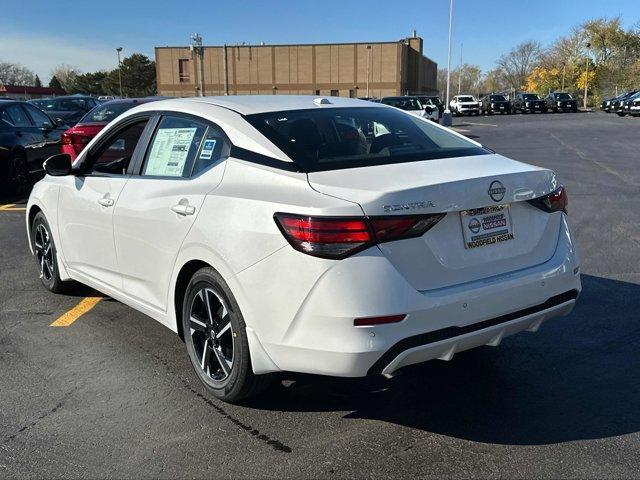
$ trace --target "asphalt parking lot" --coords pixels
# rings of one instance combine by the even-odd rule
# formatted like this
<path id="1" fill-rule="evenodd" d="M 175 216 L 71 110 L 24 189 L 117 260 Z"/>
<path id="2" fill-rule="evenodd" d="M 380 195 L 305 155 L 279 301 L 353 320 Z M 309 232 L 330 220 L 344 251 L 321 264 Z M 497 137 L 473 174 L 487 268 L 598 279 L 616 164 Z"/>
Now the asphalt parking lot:
<path id="1" fill-rule="evenodd" d="M 36 265 L 28 253 L 21 199 L 0 200 L 0 240 L 0 478 L 81 477 L 85 478 L 210 477 L 415 477 L 604 478 L 637 477 L 640 470 L 640 194 L 640 120 L 599 113 L 579 113 L 455 118 L 456 130 L 511 158 L 554 169 L 569 191 L 569 216 L 582 255 L 583 293 L 571 316 L 547 322 L 537 334 L 523 333 L 505 340 L 498 348 L 485 347 L 458 355 L 450 362 L 435 361 L 412 369 L 391 380 L 368 379 L 359 381 L 288 375 L 265 395 L 241 405 L 227 405 L 204 395 L 179 338 L 156 322 L 115 301 L 104 298 L 67 326 L 50 326 L 84 299 L 98 294 L 82 287 L 65 296 L 49 294 L 39 283 Z"/>

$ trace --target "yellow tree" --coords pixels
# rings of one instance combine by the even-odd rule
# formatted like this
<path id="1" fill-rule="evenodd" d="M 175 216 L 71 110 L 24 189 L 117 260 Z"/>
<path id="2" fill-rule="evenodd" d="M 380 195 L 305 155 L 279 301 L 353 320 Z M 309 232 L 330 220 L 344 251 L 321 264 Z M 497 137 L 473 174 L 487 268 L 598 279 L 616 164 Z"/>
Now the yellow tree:
<path id="1" fill-rule="evenodd" d="M 561 70 L 555 67 L 547 68 L 540 66 L 538 66 L 528 75 L 526 85 L 527 91 L 538 93 L 543 95 L 550 91 L 558 90 L 561 86 L 561 77 L 562 73 Z"/>

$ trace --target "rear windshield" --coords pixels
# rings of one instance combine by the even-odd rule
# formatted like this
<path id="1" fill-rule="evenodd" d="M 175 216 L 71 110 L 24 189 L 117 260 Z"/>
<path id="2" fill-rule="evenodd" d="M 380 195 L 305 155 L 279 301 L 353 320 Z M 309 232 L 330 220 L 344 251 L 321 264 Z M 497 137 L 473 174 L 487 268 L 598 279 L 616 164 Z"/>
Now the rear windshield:
<path id="1" fill-rule="evenodd" d="M 136 103 L 130 102 L 120 102 L 116 103 L 99 105 L 86 114 L 80 121 L 80 123 L 89 123 L 93 122 L 108 123 L 119 115 L 137 105 Z"/>
<path id="2" fill-rule="evenodd" d="M 502 95 L 491 95 L 490 97 L 490 101 L 506 101 L 506 98 Z"/>
<path id="3" fill-rule="evenodd" d="M 57 99 L 48 99 L 37 106 L 46 111 L 79 111 L 85 109 L 85 100 L 81 98 L 61 98 Z"/>
<path id="4" fill-rule="evenodd" d="M 297 164 L 300 170 L 307 172 L 348 168 L 492 153 L 467 140 L 434 125 L 429 121 L 390 108 L 380 107 L 364 107 L 360 108 L 328 108 L 288 111 L 249 115 L 245 118 Z"/>
<path id="5" fill-rule="evenodd" d="M 557 93 L 556 92 L 555 97 L 557 100 L 571 100 L 572 98 L 572 96 L 570 94 L 566 93 Z"/>
<path id="6" fill-rule="evenodd" d="M 424 110 L 417 98 L 383 98 L 381 103 L 388 105 L 407 111 Z"/>

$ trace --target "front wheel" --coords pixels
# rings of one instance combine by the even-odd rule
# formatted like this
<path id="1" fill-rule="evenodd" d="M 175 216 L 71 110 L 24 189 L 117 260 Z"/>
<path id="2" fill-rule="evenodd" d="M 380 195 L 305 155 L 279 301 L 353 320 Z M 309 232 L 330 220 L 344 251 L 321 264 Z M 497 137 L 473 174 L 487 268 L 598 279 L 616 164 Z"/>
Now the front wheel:
<path id="1" fill-rule="evenodd" d="M 245 322 L 236 301 L 226 283 L 213 268 L 205 267 L 196 272 L 187 286 L 182 313 L 183 331 L 188 354 L 196 374 L 210 393 L 219 399 L 228 402 L 235 402 L 257 394 L 267 388 L 273 377 L 272 375 L 255 375 L 252 370 Z"/>
<path id="2" fill-rule="evenodd" d="M 31 239 L 32 247 L 37 263 L 39 270 L 41 282 L 48 290 L 54 293 L 60 293 L 64 291 L 65 283 L 60 279 L 56 253 L 56 249 L 51 231 L 45 216 L 42 212 L 38 212 L 33 221 L 31 229 Z"/>

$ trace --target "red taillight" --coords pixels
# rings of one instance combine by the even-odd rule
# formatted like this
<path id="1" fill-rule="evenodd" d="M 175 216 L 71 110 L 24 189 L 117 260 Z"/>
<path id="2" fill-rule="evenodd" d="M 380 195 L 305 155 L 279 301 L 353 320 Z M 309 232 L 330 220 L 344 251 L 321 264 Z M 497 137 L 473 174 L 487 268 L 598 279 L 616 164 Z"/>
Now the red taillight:
<path id="1" fill-rule="evenodd" d="M 561 211 L 567 213 L 568 199 L 565 187 L 561 185 L 559 188 L 547 195 L 527 201 L 532 205 L 546 212 L 551 213 Z"/>
<path id="2" fill-rule="evenodd" d="M 90 142 L 92 138 L 91 136 L 83 135 L 84 131 L 77 132 L 71 129 L 62 134 L 61 139 L 61 143 L 67 145 L 80 145 L 83 147 Z"/>
<path id="3" fill-rule="evenodd" d="M 420 236 L 437 223 L 446 214 L 407 216 L 369 217 L 314 217 L 281 213 L 276 213 L 274 217 L 277 224 L 285 237 L 295 249 L 307 254 L 324 258 L 338 259 L 343 258 L 375 244 L 405 238 Z"/>

